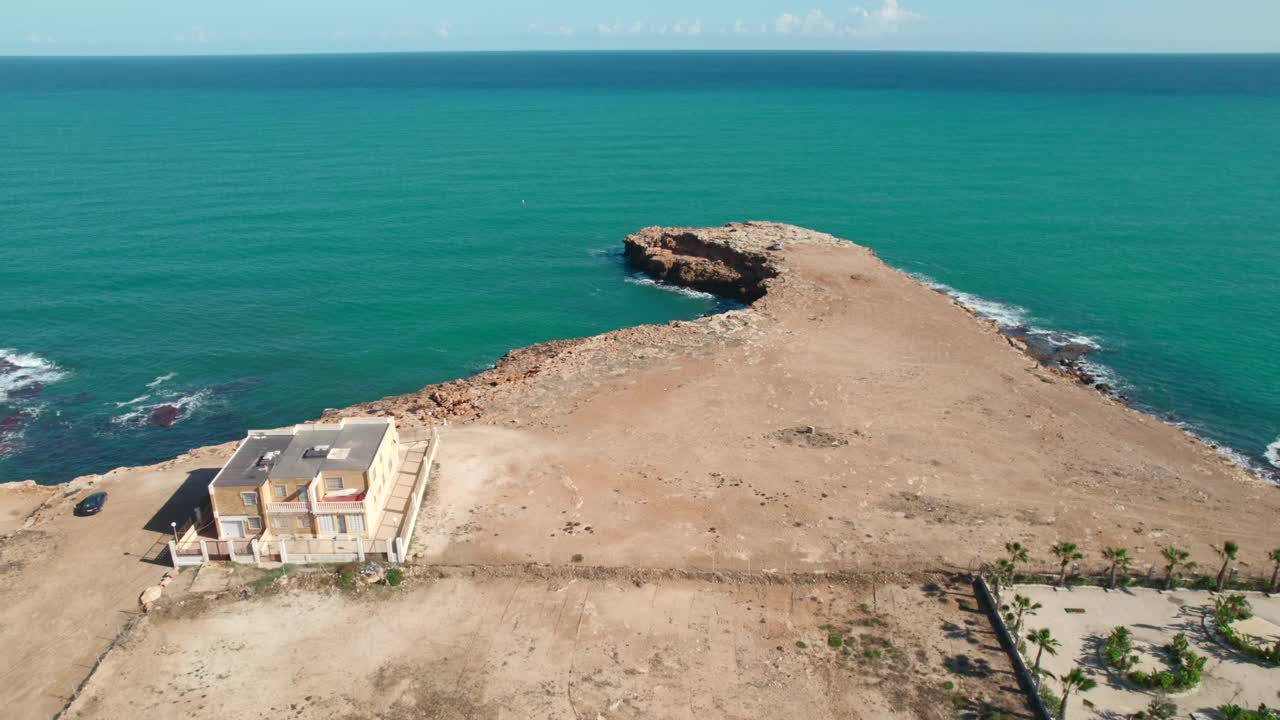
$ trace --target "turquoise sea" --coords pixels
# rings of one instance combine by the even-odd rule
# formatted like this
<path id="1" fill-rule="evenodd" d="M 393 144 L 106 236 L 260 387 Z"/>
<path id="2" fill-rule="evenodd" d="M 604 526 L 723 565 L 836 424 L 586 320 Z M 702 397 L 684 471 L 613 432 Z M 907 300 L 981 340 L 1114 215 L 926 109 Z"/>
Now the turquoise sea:
<path id="1" fill-rule="evenodd" d="M 621 238 L 641 226 L 769 219 L 811 226 L 869 245 L 890 263 L 955 289 L 1003 320 L 1088 336 L 1101 348 L 1091 358 L 1132 401 L 1234 450 L 1257 467 L 1280 466 L 1280 84 L 1280 56 L 1059 56 L 815 53 L 499 53 L 360 56 L 114 59 L 0 59 L 0 479 L 49 482 L 168 457 L 192 446 L 238 438 L 245 429 L 306 420 L 323 410 L 478 371 L 514 345 L 714 312 L 717 302 L 637 282 L 620 262 Z M 161 403 L 181 408 L 171 427 L 150 427 L 144 420 Z"/>

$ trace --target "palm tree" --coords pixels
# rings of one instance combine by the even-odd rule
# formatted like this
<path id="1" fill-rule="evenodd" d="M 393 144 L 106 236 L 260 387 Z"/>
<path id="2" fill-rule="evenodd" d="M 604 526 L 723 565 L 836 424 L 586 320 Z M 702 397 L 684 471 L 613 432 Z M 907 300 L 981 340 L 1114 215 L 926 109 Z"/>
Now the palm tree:
<path id="1" fill-rule="evenodd" d="M 1046 652 L 1051 655 L 1056 655 L 1057 649 L 1062 644 L 1051 636 L 1050 629 L 1040 629 L 1038 630 L 1032 630 L 1027 637 L 1030 642 L 1038 647 L 1033 666 L 1033 674 L 1038 685 L 1040 681 L 1040 667 L 1042 656 Z"/>
<path id="2" fill-rule="evenodd" d="M 1052 547 L 1052 552 L 1060 560 L 1060 575 L 1058 583 L 1061 586 L 1065 586 L 1068 566 L 1071 561 L 1083 558 L 1083 554 L 1079 552 L 1076 544 L 1072 543 L 1060 543 Z"/>
<path id="3" fill-rule="evenodd" d="M 1237 544 L 1231 541 L 1226 541 L 1221 548 L 1217 550 L 1218 554 L 1223 558 L 1223 563 L 1217 576 L 1216 587 L 1218 592 L 1222 592 L 1225 584 L 1227 572 L 1229 565 L 1237 559 L 1239 548 Z"/>
<path id="4" fill-rule="evenodd" d="M 1058 716 L 1059 720 L 1065 720 L 1069 695 L 1073 690 L 1083 693 L 1093 689 L 1097 684 L 1095 680 L 1085 674 L 1081 667 L 1077 666 L 1059 679 L 1062 685 L 1062 696 Z"/>
<path id="5" fill-rule="evenodd" d="M 1132 560 L 1125 548 L 1121 547 L 1104 548 L 1103 554 L 1104 558 L 1110 562 L 1110 572 L 1109 589 L 1115 590 L 1117 582 L 1117 573 L 1123 571 L 1127 571 Z"/>
<path id="6" fill-rule="evenodd" d="M 1009 555 L 1009 561 L 1015 565 L 1018 563 L 1027 563 L 1029 560 L 1029 553 L 1028 549 L 1018 542 L 1005 543 L 1005 548 Z"/>
<path id="7" fill-rule="evenodd" d="M 1012 585 L 1015 569 L 1012 562 L 1006 559 L 1000 559 L 995 562 L 992 572 L 992 590 L 998 607 L 1001 603 L 1001 591 L 1004 586 L 1008 585 Z"/>
<path id="8" fill-rule="evenodd" d="M 1007 612 L 1006 617 L 1006 621 L 1013 624 L 1013 637 L 1020 637 L 1023 623 L 1025 617 L 1035 615 L 1042 605 L 1032 601 L 1028 598 L 1021 595 L 1015 594 L 1014 601 L 1011 606 L 1006 606 Z"/>
<path id="9" fill-rule="evenodd" d="M 1196 563 L 1189 560 L 1189 552 L 1171 545 L 1163 549 L 1162 554 L 1167 562 L 1164 589 L 1168 590 L 1172 589 L 1176 572 L 1180 570 L 1190 570 L 1196 568 Z"/>
<path id="10" fill-rule="evenodd" d="M 1269 586 L 1268 594 L 1275 594 L 1280 587 L 1280 547 L 1270 551 L 1268 555 L 1269 559 L 1274 562 L 1274 567 L 1273 572 Z"/>

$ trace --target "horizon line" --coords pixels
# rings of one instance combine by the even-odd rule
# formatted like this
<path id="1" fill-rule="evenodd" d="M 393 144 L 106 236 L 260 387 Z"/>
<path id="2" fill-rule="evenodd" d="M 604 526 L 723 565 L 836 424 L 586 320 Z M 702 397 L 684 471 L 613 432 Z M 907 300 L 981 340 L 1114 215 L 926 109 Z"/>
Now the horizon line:
<path id="1" fill-rule="evenodd" d="M 760 54 L 919 55 L 1053 56 L 1106 57 L 1280 57 L 1280 50 L 1236 51 L 1164 50 L 975 50 L 872 49 L 826 48 L 527 48 L 523 49 L 431 49 L 409 50 L 240 52 L 174 53 L 79 53 L 57 54 L 0 54 L 0 60 L 117 59 L 197 59 L 291 57 L 359 57 L 413 55 L 487 55 L 520 54 L 556 55 L 591 54 Z"/>

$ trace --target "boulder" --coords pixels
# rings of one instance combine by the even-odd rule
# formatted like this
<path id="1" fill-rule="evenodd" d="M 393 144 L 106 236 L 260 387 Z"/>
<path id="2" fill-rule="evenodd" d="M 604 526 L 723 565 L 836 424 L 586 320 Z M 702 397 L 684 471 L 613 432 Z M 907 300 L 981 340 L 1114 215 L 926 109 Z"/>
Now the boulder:
<path id="1" fill-rule="evenodd" d="M 180 409 L 174 405 L 166 404 L 158 406 L 151 410 L 146 420 L 146 424 L 159 427 L 169 427 L 175 423 L 179 417 L 181 413 Z"/>
<path id="2" fill-rule="evenodd" d="M 163 587 L 159 585 L 155 585 L 147 588 L 143 591 L 139 597 L 139 604 L 144 612 L 149 612 L 152 605 L 159 600 L 163 593 Z"/>

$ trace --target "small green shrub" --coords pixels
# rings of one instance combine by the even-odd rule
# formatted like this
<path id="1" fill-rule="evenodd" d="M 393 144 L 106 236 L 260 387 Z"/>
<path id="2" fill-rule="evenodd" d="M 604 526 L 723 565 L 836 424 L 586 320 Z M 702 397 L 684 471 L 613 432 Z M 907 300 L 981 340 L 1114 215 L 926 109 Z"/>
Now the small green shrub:
<path id="1" fill-rule="evenodd" d="M 386 571 L 385 578 L 386 584 L 392 587 L 398 586 L 402 583 L 404 576 L 403 570 L 399 568 L 391 568 Z"/>
<path id="2" fill-rule="evenodd" d="M 578 553 L 573 555 L 571 559 L 573 563 L 579 563 L 583 562 L 584 558 L 583 554 Z"/>
<path id="3" fill-rule="evenodd" d="M 1249 710 L 1233 704 L 1229 704 L 1218 707 L 1219 712 L 1222 713 L 1226 720 L 1280 720 L 1280 712 L 1269 708 L 1264 705 L 1260 705 L 1257 710 Z"/>
<path id="4" fill-rule="evenodd" d="M 1047 684 L 1042 684 L 1039 690 L 1040 697 L 1046 708 L 1052 716 L 1057 716 L 1061 707 L 1061 701 Z"/>
<path id="5" fill-rule="evenodd" d="M 801 649 L 805 649 L 808 647 L 806 642 L 802 641 L 803 640 L 798 640 L 795 644 L 797 648 Z"/>
<path id="6" fill-rule="evenodd" d="M 843 637 L 838 633 L 830 633 L 827 638 L 827 642 L 828 646 L 834 649 L 839 648 L 843 645 Z"/>
<path id="7" fill-rule="evenodd" d="M 953 682 L 948 680 L 944 682 L 942 686 L 944 690 L 953 690 L 955 686 Z"/>

